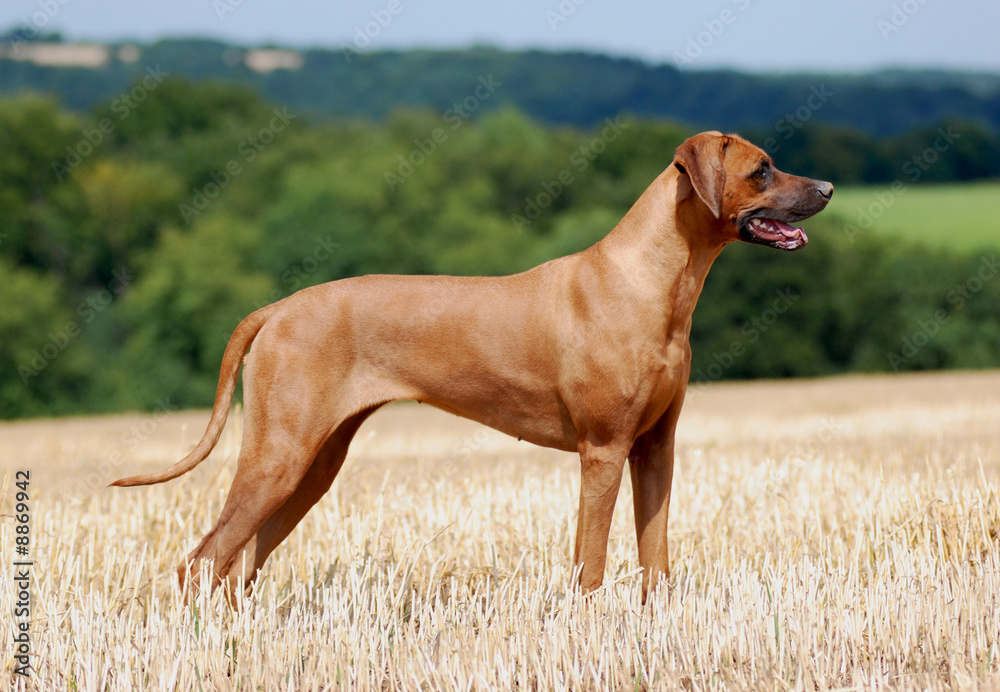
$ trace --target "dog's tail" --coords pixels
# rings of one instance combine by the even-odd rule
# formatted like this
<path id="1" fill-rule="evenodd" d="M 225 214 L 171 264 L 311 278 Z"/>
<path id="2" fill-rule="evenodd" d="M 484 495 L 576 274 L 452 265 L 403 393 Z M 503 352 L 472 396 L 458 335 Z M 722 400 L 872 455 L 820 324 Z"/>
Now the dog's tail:
<path id="1" fill-rule="evenodd" d="M 275 308 L 274 304 L 256 311 L 247 317 L 238 325 L 230 339 L 224 353 L 214 405 L 207 429 L 198 445 L 184 458 L 168 468 L 159 472 L 133 476 L 117 480 L 109 485 L 122 487 L 154 484 L 171 480 L 191 470 L 206 458 L 218 442 L 227 419 L 239 372 L 245 353 Z"/>

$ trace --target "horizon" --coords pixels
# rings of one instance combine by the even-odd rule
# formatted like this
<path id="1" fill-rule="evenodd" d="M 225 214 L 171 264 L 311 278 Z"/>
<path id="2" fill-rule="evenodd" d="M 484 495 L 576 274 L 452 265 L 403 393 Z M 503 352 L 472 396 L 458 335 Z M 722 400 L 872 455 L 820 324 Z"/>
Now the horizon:
<path id="1" fill-rule="evenodd" d="M 895 73 L 938 73 L 946 75 L 964 75 L 1000 78 L 1000 70 L 974 66 L 966 67 L 949 65 L 886 63 L 867 67 L 847 68 L 770 68 L 720 64 L 706 64 L 677 68 L 685 72 L 733 72 L 751 75 L 793 76 L 802 75 L 859 76 Z M 248 51 L 270 49 L 294 51 L 304 53 L 313 51 L 337 53 L 345 50 L 343 46 L 315 44 L 297 44 L 268 41 L 257 42 L 232 40 L 222 36 L 205 34 L 172 34 L 146 38 L 118 37 L 104 39 L 68 36 L 63 32 L 55 30 L 36 39 L 40 43 L 45 43 L 47 38 L 57 35 L 60 42 L 72 45 L 90 45 L 117 46 L 134 45 L 148 47 L 162 42 L 205 41 Z M 473 42 L 469 44 L 385 46 L 373 49 L 355 50 L 362 55 L 386 53 L 422 52 L 457 53 L 479 50 L 507 53 L 582 54 L 638 63 L 651 68 L 678 67 L 675 61 L 650 58 L 591 47 L 578 47 L 528 46 L 516 47 L 480 42 Z M 17 29 L 0 30 L 6 36 Z"/>
<path id="2" fill-rule="evenodd" d="M 410 0 L 363 0 L 348 7 L 332 7 L 320 0 L 292 0 L 279 8 L 255 5 L 249 0 L 180 0 L 168 7 L 147 1 L 103 0 L 13 0 L 0 9 L 0 26 L 6 31 L 28 28 L 40 34 L 60 33 L 69 42 L 120 43 L 196 38 L 246 47 L 280 46 L 298 50 L 341 50 L 345 45 L 364 52 L 419 50 L 461 50 L 483 45 L 506 51 L 584 52 L 697 71 L 724 70 L 753 73 L 861 73 L 898 70 L 1000 73 L 1000 51 L 995 50 L 994 28 L 1000 25 L 1000 4 L 970 0 L 957 9 L 924 0 L 848 0 L 835 7 L 781 0 L 759 6 L 755 0 L 715 0 L 708 5 L 667 7 L 644 0 L 609 6 L 585 0 L 550 0 L 543 4 L 520 0 L 501 6 L 467 6 L 455 0 L 411 8 Z"/>

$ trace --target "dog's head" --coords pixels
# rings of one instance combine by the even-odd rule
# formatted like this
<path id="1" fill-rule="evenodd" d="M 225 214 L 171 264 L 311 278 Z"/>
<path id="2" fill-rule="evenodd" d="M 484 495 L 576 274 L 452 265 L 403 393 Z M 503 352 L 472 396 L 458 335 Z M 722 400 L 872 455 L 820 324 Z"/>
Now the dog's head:
<path id="1" fill-rule="evenodd" d="M 812 216 L 824 209 L 832 196 L 834 187 L 831 183 L 783 173 L 775 168 L 771 159 L 764 151 L 737 135 L 726 135 L 719 132 L 704 132 L 685 141 L 677 148 L 673 164 L 681 172 L 682 196 L 692 189 L 695 194 L 690 196 L 694 202 L 703 204 L 717 221 L 725 241 L 740 240 L 786 250 L 797 250 L 809 242 L 805 232 L 794 224 Z"/>

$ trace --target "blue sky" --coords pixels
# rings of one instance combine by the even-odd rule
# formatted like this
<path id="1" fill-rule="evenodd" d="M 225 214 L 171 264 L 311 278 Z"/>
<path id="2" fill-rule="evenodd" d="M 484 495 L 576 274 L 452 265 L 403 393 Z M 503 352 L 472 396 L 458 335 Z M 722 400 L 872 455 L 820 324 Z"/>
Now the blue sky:
<path id="1" fill-rule="evenodd" d="M 584 49 L 638 57 L 654 62 L 680 62 L 691 68 L 730 67 L 747 70 L 807 70 L 856 71 L 890 66 L 963 68 L 1000 71 L 1000 3 L 995 0 L 824 0 L 711 0 L 697 3 L 593 0 L 507 0 L 502 3 L 477 3 L 466 0 L 363 0 L 349 3 L 324 0 L 5 0 L 0 8 L 0 29 L 32 23 L 45 31 L 58 30 L 71 39 L 139 39 L 145 41 L 168 36 L 210 36 L 248 45 L 270 42 L 287 45 L 337 47 L 363 34 L 370 40 L 366 49 L 467 46 L 478 43 L 510 48 Z"/>

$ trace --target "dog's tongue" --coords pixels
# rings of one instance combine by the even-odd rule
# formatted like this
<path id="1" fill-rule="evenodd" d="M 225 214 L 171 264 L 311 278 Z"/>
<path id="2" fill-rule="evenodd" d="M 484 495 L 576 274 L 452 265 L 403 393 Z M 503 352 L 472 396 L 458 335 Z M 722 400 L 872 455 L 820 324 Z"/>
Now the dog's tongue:
<path id="1" fill-rule="evenodd" d="M 787 238 L 796 238 L 800 236 L 804 242 L 808 242 L 808 238 L 803 228 L 794 227 L 786 223 L 773 219 L 769 220 L 772 226 L 779 231 Z"/>
<path id="2" fill-rule="evenodd" d="M 761 238 L 771 242 L 800 241 L 804 244 L 808 242 L 808 238 L 805 232 L 802 228 L 795 227 L 779 220 L 767 218 L 755 218 L 750 221 L 750 229 Z"/>

